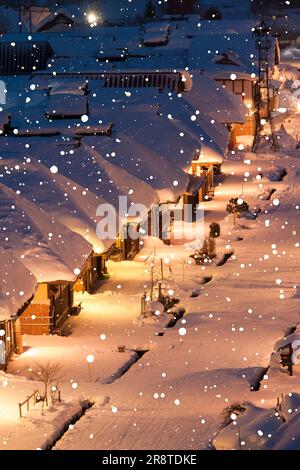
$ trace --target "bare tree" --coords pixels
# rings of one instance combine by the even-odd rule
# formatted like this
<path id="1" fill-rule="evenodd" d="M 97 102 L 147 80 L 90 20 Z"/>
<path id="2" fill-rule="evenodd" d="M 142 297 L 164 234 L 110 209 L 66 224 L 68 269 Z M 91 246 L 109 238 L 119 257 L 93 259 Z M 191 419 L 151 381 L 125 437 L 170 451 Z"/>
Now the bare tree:
<path id="1" fill-rule="evenodd" d="M 37 380 L 43 383 L 44 387 L 44 401 L 48 407 L 48 397 L 50 385 L 58 381 L 61 377 L 61 364 L 57 363 L 52 363 L 48 362 L 42 363 L 36 362 L 35 367 L 32 373 L 32 377 Z"/>

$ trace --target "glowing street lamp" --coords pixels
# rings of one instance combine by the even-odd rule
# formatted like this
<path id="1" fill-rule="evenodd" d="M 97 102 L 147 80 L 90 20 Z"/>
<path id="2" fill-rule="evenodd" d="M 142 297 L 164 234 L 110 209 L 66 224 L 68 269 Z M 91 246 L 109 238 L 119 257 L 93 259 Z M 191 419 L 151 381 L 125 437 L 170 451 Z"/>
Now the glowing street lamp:
<path id="1" fill-rule="evenodd" d="M 91 371 L 91 364 L 95 363 L 94 362 L 94 355 L 90 354 L 91 355 L 87 355 L 86 360 L 88 365 L 89 375 L 89 381 L 92 382 Z"/>
<path id="2" fill-rule="evenodd" d="M 93 27 L 97 26 L 100 23 L 102 23 L 102 17 L 100 12 L 97 12 L 96 10 L 94 11 L 90 11 L 86 14 L 87 20 L 90 26 Z"/>
<path id="3" fill-rule="evenodd" d="M 92 12 L 90 12 L 87 17 L 88 21 L 90 24 L 95 23 L 97 23 L 97 20 L 98 18 L 96 14 Z"/>

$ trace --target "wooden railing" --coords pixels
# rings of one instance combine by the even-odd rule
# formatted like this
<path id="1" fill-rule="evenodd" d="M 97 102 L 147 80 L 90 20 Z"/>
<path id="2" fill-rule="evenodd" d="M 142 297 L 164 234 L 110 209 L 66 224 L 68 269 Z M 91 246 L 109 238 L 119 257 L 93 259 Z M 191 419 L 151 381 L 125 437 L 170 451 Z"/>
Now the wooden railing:
<path id="1" fill-rule="evenodd" d="M 25 404 L 27 412 L 29 412 L 30 406 L 30 402 L 32 398 L 33 403 L 33 407 L 36 404 L 38 395 L 39 395 L 39 391 L 38 390 L 34 390 L 34 392 L 30 395 L 28 395 L 26 399 L 18 404 L 19 408 L 19 417 L 22 418 L 22 408 Z"/>

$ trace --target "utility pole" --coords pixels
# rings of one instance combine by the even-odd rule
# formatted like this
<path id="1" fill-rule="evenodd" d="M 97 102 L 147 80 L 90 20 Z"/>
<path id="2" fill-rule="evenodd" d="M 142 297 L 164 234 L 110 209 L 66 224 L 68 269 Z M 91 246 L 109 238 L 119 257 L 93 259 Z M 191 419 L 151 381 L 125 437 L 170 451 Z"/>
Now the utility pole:
<path id="1" fill-rule="evenodd" d="M 29 25 L 30 33 L 32 33 L 32 11 L 30 6 L 29 8 Z"/>
<path id="2" fill-rule="evenodd" d="M 255 87 L 255 106 L 256 110 L 255 115 L 255 134 L 252 148 L 252 152 L 256 152 L 262 140 L 266 140 L 274 152 L 278 152 L 279 148 L 278 143 L 275 135 L 275 131 L 270 104 L 269 69 L 269 54 L 271 47 L 271 28 L 262 20 L 259 26 L 255 27 L 253 32 L 253 36 L 255 39 L 255 46 L 258 52 L 258 59 L 259 65 L 258 80 Z M 264 125 L 268 125 L 270 130 L 268 135 L 264 132 Z"/>
<path id="3" fill-rule="evenodd" d="M 18 4 L 19 20 L 19 31 L 21 34 L 22 30 L 22 23 L 21 8 L 21 0 L 19 0 Z"/>

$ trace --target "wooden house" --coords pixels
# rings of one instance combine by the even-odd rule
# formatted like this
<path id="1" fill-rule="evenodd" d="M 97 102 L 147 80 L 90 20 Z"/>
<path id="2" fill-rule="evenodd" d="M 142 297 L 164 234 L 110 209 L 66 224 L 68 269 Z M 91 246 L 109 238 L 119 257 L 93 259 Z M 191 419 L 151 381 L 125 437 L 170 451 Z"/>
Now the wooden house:
<path id="1" fill-rule="evenodd" d="M 115 241 L 107 257 L 116 261 L 128 260 L 132 260 L 140 250 L 140 237 L 139 235 L 140 223 L 136 221 L 132 220 L 128 220 L 123 226 Z M 137 235 L 132 238 L 131 234 L 134 232 Z"/>
<path id="2" fill-rule="evenodd" d="M 74 283 L 73 290 L 77 292 L 86 292 L 93 293 L 99 285 L 99 282 L 105 278 L 107 274 L 106 265 L 107 254 L 97 254 L 93 252 L 90 256 L 86 261 L 76 282 Z"/>
<path id="3" fill-rule="evenodd" d="M 48 59 L 52 56 L 53 52 L 49 42 L 46 40 L 39 39 L 35 41 L 28 41 L 28 38 L 23 35 L 18 36 L 7 34 L 0 41 L 0 75 L 29 75 L 35 71 L 46 69 Z"/>
<path id="4" fill-rule="evenodd" d="M 214 193 L 214 188 L 215 174 L 220 173 L 223 160 L 221 157 L 215 154 L 209 155 L 202 151 L 197 154 L 198 158 L 192 161 L 190 172 L 192 175 L 203 178 L 204 182 L 201 188 L 201 195 L 203 201 Z"/>
<path id="5" fill-rule="evenodd" d="M 57 15 L 52 15 L 44 20 L 43 22 L 44 23 L 39 25 L 38 31 L 41 32 L 47 31 L 48 32 L 56 32 L 67 31 L 71 28 L 75 26 L 76 24 L 75 20 L 69 16 L 65 13 L 61 12 L 58 12 Z"/>
<path id="6" fill-rule="evenodd" d="M 71 282 L 63 281 L 58 281 L 54 282 L 45 282 L 39 284 L 35 295 L 31 302 L 20 316 L 19 318 L 21 330 L 21 334 L 39 335 L 46 334 L 52 334 L 59 330 L 70 313 L 73 305 L 73 290 Z"/>
<path id="7" fill-rule="evenodd" d="M 76 24 L 75 18 L 65 10 L 60 9 L 59 11 L 53 12 L 50 10 L 48 6 L 32 5 L 23 5 L 21 4 L 19 9 L 20 17 L 20 27 L 23 32 L 37 33 L 38 32 L 58 32 L 68 30 Z"/>
<path id="8" fill-rule="evenodd" d="M 257 93 L 257 83 L 258 51 L 255 45 L 255 40 L 250 33 L 231 33 L 220 30 L 216 34 L 208 33 L 200 35 L 192 39 L 190 50 L 190 68 L 203 72 L 215 80 L 221 87 L 239 97 L 249 110 L 249 114 L 244 122 L 227 122 L 228 127 L 231 132 L 231 138 L 229 147 L 232 148 L 239 143 L 237 137 L 248 136 L 253 136 L 255 131 L 255 121 L 254 117 L 255 107 L 255 97 Z M 269 64 L 270 76 L 270 82 L 273 75 L 280 60 L 280 52 L 277 39 L 270 36 Z M 275 104 L 277 90 L 271 86 L 270 93 L 273 98 Z"/>
<path id="9" fill-rule="evenodd" d="M 277 16 L 275 22 L 272 18 L 271 23 L 271 34 L 277 37 L 278 42 L 281 49 L 288 48 L 286 47 L 293 46 L 298 47 L 299 43 L 300 33 L 300 23 L 296 17 L 292 17 L 289 15 L 283 14 Z"/>
<path id="10" fill-rule="evenodd" d="M 7 277 L 8 288 L 4 286 L 5 290 L 3 296 L 7 290 L 14 301 L 12 306 L 8 305 L 6 311 L 16 313 L 15 302 L 22 291 L 22 298 L 29 298 L 29 294 L 23 295 L 27 284 L 37 288 L 30 303 L 18 314 L 22 334 L 50 334 L 59 330 L 70 312 L 73 305 L 73 284 L 76 280 L 82 266 L 89 257 L 93 247 L 79 235 L 61 224 L 34 203 L 19 196 L 7 186 L 0 184 L 1 220 L 8 228 L 4 235 L 0 237 L 0 243 L 9 254 L 13 254 L 17 260 L 22 260 L 21 267 L 14 261 L 18 268 L 7 271 L 10 266 L 7 262 L 2 275 Z M 16 279 L 25 286 L 17 292 L 15 285 Z M 30 289 L 31 296 L 35 289 Z M 57 242 L 61 240 L 66 243 Z M 24 271 L 28 279 L 25 278 Z M 17 307 L 20 308 L 19 301 Z"/>
<path id="11" fill-rule="evenodd" d="M 17 317 L 4 320 L 0 320 L 0 370 L 6 370 L 9 362 L 13 354 L 22 354 L 23 350 L 22 338 L 20 321 Z"/>
<path id="12" fill-rule="evenodd" d="M 25 267 L 14 254 L 1 248 L 0 253 L 1 258 L 0 273 L 1 282 L 0 289 L 0 369 L 6 370 L 9 361 L 14 353 L 19 354 L 23 352 L 20 320 L 19 319 L 23 312 L 27 307 L 33 297 L 36 287 L 36 279 Z"/>
<path id="13" fill-rule="evenodd" d="M 207 186 L 204 177 L 192 175 L 190 175 L 188 187 L 182 197 L 182 201 L 184 205 L 189 205 L 192 207 L 192 211 L 193 215 L 194 215 L 197 208 L 198 204 L 205 200 L 206 192 L 206 188 Z"/>
<path id="14" fill-rule="evenodd" d="M 45 334 L 53 334 L 59 331 L 70 314 L 73 307 L 73 292 L 86 292 L 93 293 L 98 286 L 100 281 L 106 277 L 105 255 L 92 252 L 85 262 L 80 273 L 75 281 L 69 281 L 61 280 L 39 283 L 36 293 L 30 303 L 22 313 L 19 318 L 22 334 L 40 335 Z"/>

